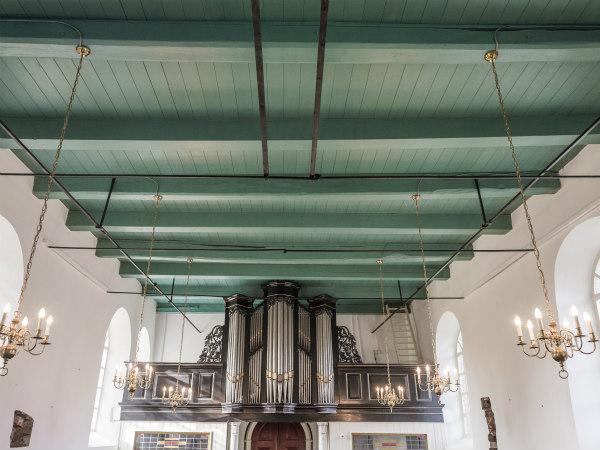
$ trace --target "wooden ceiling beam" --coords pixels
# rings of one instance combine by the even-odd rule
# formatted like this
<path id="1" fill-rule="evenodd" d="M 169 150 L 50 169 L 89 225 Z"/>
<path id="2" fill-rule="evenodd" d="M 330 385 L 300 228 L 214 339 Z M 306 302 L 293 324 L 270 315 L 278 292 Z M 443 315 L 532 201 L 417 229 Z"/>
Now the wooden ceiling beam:
<path id="1" fill-rule="evenodd" d="M 63 150 L 92 151 L 161 151 L 167 153 L 185 151 L 219 151 L 261 154 L 261 138 L 255 119 L 220 121 L 196 119 L 85 119 L 73 117 Z M 319 149 L 344 151 L 372 149 L 434 149 L 506 147 L 506 138 L 502 123 L 497 117 L 447 118 L 424 118 L 393 119 L 320 119 Z M 515 143 L 518 147 L 537 146 L 563 146 L 571 142 L 595 117 L 588 115 L 550 115 L 546 116 L 513 116 L 511 122 Z M 270 151 L 299 152 L 311 145 L 311 120 L 288 119 L 268 121 Z M 26 144 L 37 150 L 55 150 L 61 121 L 56 119 L 6 118 L 5 120 Z M 586 138 L 588 143 L 600 143 L 600 130 L 595 130 Z M 0 136 L 0 148 L 11 148 L 15 144 L 5 136 Z"/>
<path id="2" fill-rule="evenodd" d="M 222 236 L 239 233 L 248 234 L 267 234 L 282 233 L 289 237 L 310 233 L 345 234 L 356 236 L 415 236 L 417 231 L 414 213 L 392 214 L 340 214 L 258 213 L 219 213 L 201 214 L 190 212 L 162 213 L 156 229 L 157 233 L 184 234 L 200 233 L 206 236 L 211 234 Z M 422 218 L 423 234 L 433 236 L 462 236 L 480 228 L 481 224 L 481 216 L 476 214 L 424 214 Z M 122 212 L 108 213 L 103 226 L 108 232 L 139 234 L 148 233 L 152 231 L 153 215 L 152 211 Z M 67 227 L 73 231 L 94 231 L 94 227 L 82 213 L 72 210 L 67 217 Z M 511 229 L 511 215 L 504 215 L 486 229 L 486 233 L 495 234 L 504 234 Z M 101 211 L 91 212 L 100 217 Z"/>
<path id="3" fill-rule="evenodd" d="M 194 263 L 191 269 L 190 278 L 191 282 L 204 281 L 225 281 L 229 280 L 265 282 L 274 279 L 286 279 L 300 281 L 318 281 L 325 280 L 333 282 L 348 281 L 378 281 L 380 276 L 378 268 L 374 263 L 370 266 L 358 265 L 306 264 L 238 264 Z M 167 282 L 175 277 L 175 283 L 180 285 L 186 283 L 188 272 L 188 266 L 186 262 L 176 263 L 165 263 L 159 262 L 152 265 L 152 280 Z M 386 265 L 383 275 L 384 280 L 418 282 L 424 281 L 422 267 L 418 264 L 413 265 Z M 120 266 L 120 275 L 125 278 L 144 279 L 129 262 L 123 261 Z M 449 279 L 450 269 L 446 269 L 439 274 L 438 279 Z M 432 271 L 437 268 L 432 266 Z"/>
<path id="4" fill-rule="evenodd" d="M 409 201 L 418 188 L 423 200 L 435 200 L 478 199 L 474 180 L 462 179 L 451 180 L 439 179 L 412 180 L 376 179 L 356 179 L 351 181 L 343 179 L 321 179 L 313 181 L 306 179 L 289 180 L 283 179 L 233 179 L 161 179 L 160 190 L 165 202 L 176 202 L 199 201 L 217 203 L 225 201 L 271 201 L 278 200 L 284 203 L 294 200 L 304 200 L 318 197 L 319 200 L 342 201 L 346 200 Z M 111 195 L 111 202 L 128 201 L 144 201 L 151 202 L 156 189 L 154 184 L 143 180 L 122 178 L 117 181 Z M 95 200 L 102 201 L 106 199 L 111 179 L 92 178 L 68 179 L 63 181 L 75 197 L 81 200 Z M 479 180 L 480 189 L 483 199 L 506 198 L 515 194 L 517 187 L 515 180 L 511 179 Z M 555 179 L 542 180 L 528 191 L 528 195 L 555 194 L 560 188 L 560 180 Z M 33 193 L 41 199 L 47 191 L 47 178 L 43 176 L 35 176 Z M 50 198 L 66 200 L 66 196 L 60 189 L 54 188 Z"/>
<path id="5" fill-rule="evenodd" d="M 89 59 L 133 61 L 254 62 L 254 52 L 252 23 L 234 22 L 192 22 L 69 20 L 70 24 L 81 30 L 85 43 L 93 49 Z M 437 25 L 406 25 L 330 23 L 328 27 L 326 63 L 364 64 L 379 63 L 428 64 L 448 64 L 483 63 L 483 53 L 493 47 L 493 34 L 498 25 L 463 25 L 459 27 L 445 27 Z M 515 27 L 503 30 L 499 35 L 502 50 L 499 62 L 563 61 L 568 62 L 600 61 L 600 35 L 598 31 L 568 25 L 570 29 L 548 29 L 520 30 Z M 59 24 L 47 23 L 17 23 L 3 23 L 0 29 L 0 56 L 75 58 L 74 47 L 78 41 L 78 35 Z M 262 23 L 264 63 L 315 63 L 317 56 L 316 38 L 319 26 L 313 23 Z"/>
<path id="6" fill-rule="evenodd" d="M 337 298 L 343 298 L 346 303 L 362 303 L 374 298 L 378 298 L 380 290 L 378 280 L 373 280 L 357 282 L 349 281 L 342 283 L 323 280 L 315 280 L 301 282 L 300 298 L 304 299 L 324 293 L 331 295 Z M 263 293 L 260 286 L 260 282 L 244 280 L 229 280 L 225 282 L 217 280 L 198 280 L 198 285 L 190 286 L 188 291 L 189 302 L 218 301 L 222 298 L 237 293 L 261 299 Z M 385 298 L 395 300 L 400 298 L 397 286 L 397 279 L 385 280 L 384 291 Z M 185 297 L 186 287 L 184 282 L 174 285 L 174 300 L 184 301 Z M 405 280 L 402 284 L 403 292 L 413 293 L 418 287 L 418 283 Z M 159 280 L 157 284 L 166 292 L 170 292 L 172 285 L 172 280 Z M 155 300 L 161 301 L 160 297 L 152 291 L 147 295 Z M 415 296 L 414 300 L 424 300 L 425 296 L 420 294 Z M 381 304 L 375 300 L 375 304 Z"/>

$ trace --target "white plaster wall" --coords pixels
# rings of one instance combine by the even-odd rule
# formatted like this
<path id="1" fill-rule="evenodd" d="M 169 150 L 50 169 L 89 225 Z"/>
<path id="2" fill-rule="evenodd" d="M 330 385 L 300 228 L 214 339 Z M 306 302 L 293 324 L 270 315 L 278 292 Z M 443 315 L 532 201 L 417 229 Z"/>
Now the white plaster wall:
<path id="1" fill-rule="evenodd" d="M 173 313 L 156 313 L 156 326 L 154 350 L 154 360 L 165 362 L 178 362 L 179 350 L 181 336 L 182 318 L 179 314 Z M 186 322 L 184 332 L 182 356 L 182 362 L 188 362 L 193 363 L 197 362 L 199 356 L 204 346 L 204 342 L 206 337 L 215 325 L 224 325 L 224 313 L 189 313 L 188 316 L 201 332 L 199 334 L 190 324 Z"/>
<path id="2" fill-rule="evenodd" d="M 329 422 L 329 448 L 332 450 L 352 450 L 352 433 L 362 434 L 363 433 L 383 433 L 406 434 L 426 434 L 428 438 L 428 450 L 445 450 L 446 446 L 445 440 L 444 423 L 432 423 L 410 422 L 399 423 L 381 422 Z"/>
<path id="3" fill-rule="evenodd" d="M 450 281 L 434 283 L 430 294 L 437 296 L 466 296 L 464 301 L 448 301 L 438 300 L 434 301 L 433 316 L 435 324 L 445 311 L 452 311 L 458 318 L 463 335 L 465 350 L 465 362 L 471 390 L 471 419 L 474 437 L 474 449 L 487 448 L 487 430 L 479 399 L 484 396 L 490 396 L 496 420 L 499 448 L 507 450 L 591 450 L 598 448 L 597 439 L 593 446 L 577 444 L 577 431 L 571 408 L 571 396 L 568 382 L 560 379 L 557 374 L 558 366 L 550 359 L 540 360 L 525 357 L 515 345 L 516 331 L 512 322 L 516 313 L 523 318 L 532 317 L 534 308 L 543 302 L 533 254 L 477 254 L 473 260 L 452 263 Z M 577 224 L 600 214 L 600 180 L 563 180 L 563 188 L 554 196 L 537 196 L 529 202 L 542 255 L 543 266 L 552 298 L 555 290 L 555 262 L 560 246 L 567 235 Z M 513 230 L 505 236 L 485 236 L 476 242 L 476 248 L 516 248 L 530 245 L 522 210 L 513 212 Z M 600 173 L 599 145 L 586 147 L 562 172 L 571 174 Z M 421 336 L 428 336 L 424 302 L 414 305 Z M 600 410 L 589 408 L 584 411 L 593 423 L 600 421 Z M 423 340 L 422 351 L 431 354 L 431 345 Z M 586 382 L 583 389 L 594 390 L 597 383 Z M 597 364 L 597 358 L 579 356 L 575 358 L 591 358 L 589 364 Z M 590 296 L 590 292 L 584 288 L 581 295 Z M 570 376 L 586 378 L 584 373 Z"/>
<path id="4" fill-rule="evenodd" d="M 133 450 L 136 431 L 158 431 L 191 432 L 210 432 L 212 445 L 210 450 L 225 450 L 227 447 L 227 423 L 212 423 L 190 422 L 164 422 L 142 421 L 122 421 L 118 450 Z"/>
<path id="5" fill-rule="evenodd" d="M 95 240 L 89 232 L 69 232 L 65 226 L 66 210 L 60 202 L 51 200 L 41 243 L 38 249 L 23 311 L 32 319 L 43 305 L 55 320 L 52 333 L 52 344 L 42 356 L 19 355 L 9 363 L 9 374 L 0 380 L 0 449 L 8 448 L 14 410 L 19 409 L 31 415 L 35 420 L 30 450 L 79 450 L 87 448 L 95 390 L 104 337 L 113 314 L 120 306 L 124 307 L 132 318 L 139 317 L 139 297 L 134 295 L 106 295 L 108 289 L 134 291 L 139 289 L 137 282 L 119 278 L 117 261 L 96 259 L 93 251 L 72 251 L 59 253 L 47 248 L 47 243 L 84 246 L 95 245 Z M 32 195 L 33 177 L 4 177 L 0 178 L 0 214 L 10 221 L 19 236 L 26 259 L 37 222 L 42 202 Z M 0 169 L 4 172 L 23 172 L 27 170 L 9 150 L 0 150 Z M 149 301 L 145 324 L 152 340 L 154 330 L 153 303 Z M 133 321 L 133 337 L 137 332 L 137 321 Z"/>

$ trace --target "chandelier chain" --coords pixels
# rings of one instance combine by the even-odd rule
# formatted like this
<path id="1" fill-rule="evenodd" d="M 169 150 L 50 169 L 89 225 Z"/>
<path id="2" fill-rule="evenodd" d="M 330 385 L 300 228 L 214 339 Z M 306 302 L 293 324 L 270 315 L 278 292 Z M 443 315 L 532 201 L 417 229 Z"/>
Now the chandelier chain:
<path id="1" fill-rule="evenodd" d="M 149 278 L 151 273 L 153 250 L 154 248 L 156 228 L 158 224 L 159 211 L 160 203 L 163 197 L 157 193 L 153 198 L 155 203 L 154 207 L 153 220 L 149 250 L 149 255 L 146 270 L 146 276 L 143 289 L 140 316 L 138 327 L 138 331 L 135 356 L 135 362 L 138 362 L 140 342 L 140 338 L 139 338 L 143 323 L 145 305 L 147 296 L 148 286 L 150 282 Z"/>
<path id="2" fill-rule="evenodd" d="M 49 199 L 58 165 L 61 155 L 64 141 L 69 124 L 70 118 L 75 97 L 81 74 L 84 59 L 89 53 L 80 52 L 77 66 L 74 80 L 67 104 L 62 126 L 59 136 L 59 140 L 48 178 L 47 189 L 43 198 L 43 203 L 39 217 L 38 222 L 29 255 L 17 305 L 16 311 L 20 312 L 30 277 L 34 258 L 42 231 Z"/>
<path id="3" fill-rule="evenodd" d="M 193 262 L 193 258 L 189 256 L 187 260 L 188 266 L 187 276 L 186 283 L 186 290 L 185 295 L 184 308 L 188 306 L 189 290 L 189 285 L 190 281 Z M 179 375 L 181 366 L 182 356 L 183 341 L 184 335 L 185 322 L 185 317 L 186 316 L 182 315 L 182 323 L 180 339 L 179 357 L 178 362 L 177 374 Z M 176 384 L 179 385 L 179 377 L 177 377 Z"/>
<path id="4" fill-rule="evenodd" d="M 433 327 L 432 312 L 427 283 L 428 278 L 428 274 L 426 265 L 425 254 L 420 211 L 420 194 L 418 193 L 413 194 L 412 198 L 415 204 L 416 218 L 419 240 L 419 248 L 421 256 L 423 276 L 425 281 L 423 288 L 425 292 L 427 310 L 433 353 L 434 363 L 437 364 L 437 352 L 434 329 Z"/>
<path id="5" fill-rule="evenodd" d="M 379 277 L 380 295 L 382 311 L 382 316 L 386 316 L 385 304 L 384 297 L 384 292 L 383 269 L 383 264 L 384 264 L 382 259 L 377 259 L 377 263 L 379 271 Z M 389 386 L 391 387 L 391 383 L 390 362 L 389 358 L 388 335 L 384 333 L 384 343 L 385 347 L 386 361 L 387 377 Z M 390 331 L 392 331 L 391 328 L 391 321 L 390 324 Z"/>
<path id="6" fill-rule="evenodd" d="M 546 310 L 548 317 L 551 322 L 555 321 L 550 300 L 544 272 L 542 266 L 540 254 L 527 201 L 525 194 L 520 165 L 513 141 L 512 130 L 511 131 L 509 116 L 504 102 L 496 66 L 496 61 L 498 54 L 497 49 L 490 52 L 490 57 L 486 56 L 486 60 L 490 62 L 494 79 L 496 93 L 497 95 L 502 116 L 507 139 L 510 149 L 520 194 L 534 254 L 540 282 L 544 297 Z"/>

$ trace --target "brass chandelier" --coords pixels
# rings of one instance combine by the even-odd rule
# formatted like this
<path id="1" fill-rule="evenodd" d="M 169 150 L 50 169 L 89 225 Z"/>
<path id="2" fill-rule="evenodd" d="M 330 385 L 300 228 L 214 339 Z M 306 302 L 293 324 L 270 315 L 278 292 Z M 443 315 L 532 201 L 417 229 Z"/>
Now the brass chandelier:
<path id="1" fill-rule="evenodd" d="M 456 392 L 459 388 L 459 379 L 453 381 L 448 368 L 445 375 L 441 373 L 438 362 L 437 353 L 436 340 L 433 325 L 430 300 L 427 284 L 428 279 L 423 240 L 419 201 L 421 196 L 417 193 L 412 196 L 415 206 L 417 224 L 419 239 L 419 246 L 422 262 L 423 276 L 425 281 L 424 287 L 431 338 L 434 364 L 433 371 L 429 365 L 425 366 L 426 377 L 423 379 L 421 366 L 416 368 L 418 390 L 432 392 L 439 398 L 443 394 L 449 392 Z"/>
<path id="2" fill-rule="evenodd" d="M 22 350 L 34 356 L 41 355 L 50 343 L 50 329 L 53 322 L 53 316 L 49 315 L 46 319 L 46 311 L 43 307 L 39 310 L 37 324 L 33 332 L 28 329 L 29 321 L 28 316 L 23 316 L 22 309 L 24 299 L 31 273 L 34 258 L 43 227 L 48 205 L 48 201 L 51 193 L 67 130 L 77 87 L 79 82 L 84 58 L 91 53 L 90 48 L 80 43 L 75 49 L 79 57 L 74 80 L 68 101 L 62 127 L 60 132 L 58 144 L 48 177 L 47 189 L 44 196 L 41 210 L 29 255 L 17 305 L 11 320 L 7 321 L 10 310 L 10 303 L 4 306 L 0 322 L 0 377 L 8 374 L 8 362 Z"/>
<path id="3" fill-rule="evenodd" d="M 520 166 L 513 141 L 509 118 L 505 105 L 499 81 L 496 64 L 499 53 L 497 39 L 495 49 L 485 53 L 484 59 L 491 64 L 495 87 L 507 139 L 511 153 L 515 173 L 535 259 L 544 300 L 544 304 L 548 321 L 546 326 L 540 309 L 536 308 L 534 312 L 537 324 L 537 332 L 534 332 L 534 326 L 530 319 L 526 322 L 529 338 L 527 343 L 523 336 L 521 317 L 516 316 L 514 322 L 517 329 L 517 344 L 527 356 L 543 359 L 549 354 L 559 365 L 559 377 L 563 379 L 568 378 L 568 372 L 565 367 L 566 361 L 577 353 L 589 355 L 596 350 L 598 340 L 593 329 L 591 318 L 586 312 L 583 316 L 587 329 L 585 333 L 581 326 L 577 309 L 572 305 L 571 310 L 575 327 L 571 329 L 567 320 L 560 326 L 550 299 L 531 217 L 526 199 Z"/>
<path id="4" fill-rule="evenodd" d="M 133 363 L 130 362 L 124 373 L 116 369 L 113 379 L 113 384 L 116 389 L 125 389 L 129 392 L 129 397 L 133 399 L 138 388 L 144 390 L 149 389 L 153 382 L 153 368 L 147 363 L 142 369 L 138 361 L 139 355 L 140 339 L 140 335 L 143 323 L 144 313 L 152 264 L 152 257 L 155 240 L 155 236 L 159 213 L 160 203 L 163 197 L 157 193 L 153 196 L 154 204 L 154 210 L 153 221 L 149 251 L 149 255 L 146 270 L 146 277 L 143 289 L 140 315 L 138 329 L 136 345 L 135 359 Z"/>
<path id="5" fill-rule="evenodd" d="M 388 342 L 388 338 L 386 334 L 385 337 L 386 367 L 387 375 L 387 384 L 382 387 L 376 386 L 376 396 L 378 403 L 389 408 L 392 413 L 394 407 L 404 404 L 406 400 L 404 394 L 404 387 L 400 385 L 396 389 L 392 386 L 391 379 L 389 355 Z M 379 272 L 380 295 L 382 308 L 382 314 L 385 318 L 386 313 L 385 308 L 384 295 L 383 274 L 382 269 L 384 263 L 382 259 L 377 259 L 376 262 L 378 266 Z"/>
<path id="6" fill-rule="evenodd" d="M 163 386 L 162 399 L 163 403 L 169 405 L 173 410 L 174 413 L 178 407 L 187 405 L 191 401 L 192 391 L 191 387 L 188 389 L 179 386 L 179 378 L 181 366 L 183 342 L 185 325 L 185 315 L 182 314 L 182 321 L 180 341 L 179 355 L 175 389 L 172 385 L 167 390 L 166 386 Z M 185 302 L 184 307 L 187 307 L 188 302 L 190 277 L 193 261 L 193 257 L 188 257 L 187 261 L 188 265 L 188 270 L 186 284 Z"/>

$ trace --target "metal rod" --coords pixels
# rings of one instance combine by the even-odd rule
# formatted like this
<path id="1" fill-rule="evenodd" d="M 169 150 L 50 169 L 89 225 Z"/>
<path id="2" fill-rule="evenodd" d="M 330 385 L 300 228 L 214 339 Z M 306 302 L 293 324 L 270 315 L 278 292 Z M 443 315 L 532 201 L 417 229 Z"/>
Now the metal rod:
<path id="1" fill-rule="evenodd" d="M 583 131 L 583 132 L 568 145 L 542 169 L 537 177 L 533 177 L 528 183 L 524 185 L 523 190 L 525 191 L 533 186 L 543 178 L 544 173 L 549 171 L 559 162 L 569 154 L 571 150 L 575 147 L 595 128 L 600 124 L 600 115 L 587 127 Z M 407 300 L 411 300 L 417 292 L 429 285 L 443 270 L 449 266 L 460 253 L 464 249 L 471 244 L 480 236 L 485 228 L 481 228 L 466 241 L 461 246 L 454 254 L 419 287 Z M 517 193 L 496 212 L 487 222 L 491 224 L 516 200 L 520 197 L 520 193 Z M 400 308 L 396 308 L 375 328 L 370 333 L 374 333 L 394 315 Z"/>
<path id="2" fill-rule="evenodd" d="M 346 253 L 357 252 L 357 253 L 382 251 L 382 248 L 364 249 L 305 249 L 297 248 L 293 249 L 279 248 L 251 248 L 243 247 L 239 248 L 233 247 L 201 248 L 179 247 L 170 247 L 168 248 L 154 248 L 152 252 L 177 251 L 194 251 L 221 252 L 225 250 L 230 250 L 244 252 L 272 252 L 295 253 L 301 252 L 312 253 Z M 462 249 L 450 248 L 448 249 L 425 249 L 425 253 L 446 253 L 458 251 L 463 252 L 486 253 L 519 252 L 531 252 L 533 249 L 525 248 L 491 249 Z M 62 250 L 114 250 L 114 247 L 73 246 L 55 245 L 49 245 L 48 248 Z M 418 253 L 419 249 L 401 249 L 385 248 L 384 252 L 414 253 Z M 143 251 L 147 251 L 148 247 L 121 247 L 125 250 L 132 251 L 138 250 Z M 162 242 L 158 240 L 154 242 Z"/>
<path id="3" fill-rule="evenodd" d="M 316 74 L 315 91 L 314 106 L 312 122 L 312 138 L 310 164 L 309 178 L 313 179 L 316 178 L 315 172 L 316 168 L 317 150 L 319 131 L 319 122 L 320 118 L 323 76 L 325 60 L 325 51 L 327 27 L 328 18 L 329 0 L 321 0 L 320 24 L 319 28 L 317 61 Z"/>
<path id="4" fill-rule="evenodd" d="M 111 180 L 111 182 L 109 190 L 103 210 L 99 224 L 100 227 L 102 227 L 104 223 L 104 222 L 111 198 L 116 182 L 117 179 L 114 176 Z"/>
<path id="5" fill-rule="evenodd" d="M 59 179 L 54 176 L 54 182 L 65 194 L 82 213 L 129 261 L 136 270 L 145 277 L 158 293 L 165 297 L 168 301 L 188 322 L 199 334 L 203 333 L 199 329 L 187 316 L 180 308 L 173 304 L 171 300 L 148 275 L 131 257 L 108 232 L 105 228 L 98 223 L 90 213 L 70 192 Z M 16 135 L 6 124 L 3 120 L 0 119 L 0 126 L 10 138 L 14 140 L 17 145 L 28 154 L 31 159 L 49 176 L 50 172 L 48 169 L 36 156 Z"/>
<path id="6" fill-rule="evenodd" d="M 516 180 L 515 174 L 494 172 L 472 173 L 436 173 L 414 174 L 374 175 L 319 175 L 318 180 L 411 180 L 430 179 L 453 180 L 474 180 L 499 179 Z M 263 179 L 265 175 L 247 174 L 232 175 L 224 174 L 206 175 L 190 174 L 151 174 L 129 173 L 57 173 L 54 178 L 117 178 L 192 179 Z M 527 173 L 522 175 L 523 179 L 541 178 L 546 179 L 600 179 L 600 174 L 562 174 L 551 173 L 540 175 Z M 316 180 L 306 176 L 280 175 L 269 175 L 269 179 L 280 180 L 303 180 L 309 182 Z M 35 176 L 47 176 L 43 173 L 21 172 L 0 172 L 0 176 L 28 177 Z"/>
<path id="7" fill-rule="evenodd" d="M 259 107 L 259 121 L 261 133 L 261 138 L 263 165 L 263 176 L 268 178 L 269 174 L 268 139 L 267 130 L 265 90 L 262 39 L 260 11 L 260 0 L 251 0 L 251 4 L 253 25 L 253 34 L 255 53 L 255 62 L 257 79 L 257 83 Z"/>
<path id="8" fill-rule="evenodd" d="M 474 181 L 478 197 L 480 209 L 483 221 L 481 226 L 483 227 L 481 228 L 487 228 L 489 224 L 488 221 L 486 214 L 484 205 L 481 191 L 478 179 L 475 179 Z"/>
<path id="9" fill-rule="evenodd" d="M 222 296 L 210 294 L 188 294 L 187 296 L 191 298 L 203 298 L 208 299 L 223 300 L 227 296 Z M 360 300 L 371 301 L 380 300 L 380 297 L 336 297 L 336 299 L 340 301 L 349 300 Z M 133 291 L 106 291 L 107 294 L 122 295 L 141 295 L 141 293 Z M 442 300 L 461 300 L 465 298 L 462 296 L 441 296 L 434 297 L 430 296 L 430 299 Z M 402 297 L 386 297 L 385 301 L 403 301 L 408 299 Z M 298 300 L 307 300 L 312 297 L 299 297 Z M 425 298 L 417 298 L 413 297 L 412 300 L 422 300 Z M 148 296 L 152 296 L 151 292 Z M 184 294 L 176 294 L 179 296 Z"/>

